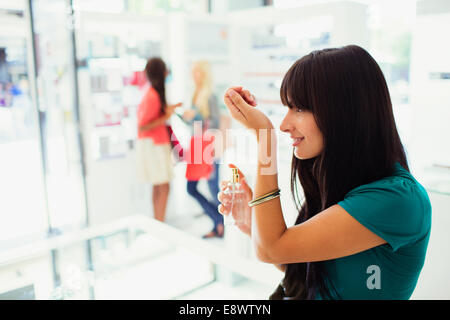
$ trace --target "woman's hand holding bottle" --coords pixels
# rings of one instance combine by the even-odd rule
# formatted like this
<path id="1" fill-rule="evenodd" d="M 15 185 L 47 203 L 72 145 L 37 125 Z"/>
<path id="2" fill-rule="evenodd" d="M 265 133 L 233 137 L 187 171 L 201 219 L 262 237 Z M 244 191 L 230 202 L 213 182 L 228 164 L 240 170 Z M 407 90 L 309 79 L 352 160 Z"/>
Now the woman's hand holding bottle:
<path id="1" fill-rule="evenodd" d="M 223 215 L 225 219 L 232 219 L 241 231 L 250 236 L 251 234 L 251 209 L 247 203 L 253 199 L 253 193 L 251 189 L 248 185 L 242 172 L 233 164 L 229 164 L 229 167 L 237 169 L 239 176 L 239 183 L 234 184 L 229 181 L 221 181 L 221 192 L 218 193 L 218 198 L 221 203 L 219 206 L 218 211 Z"/>

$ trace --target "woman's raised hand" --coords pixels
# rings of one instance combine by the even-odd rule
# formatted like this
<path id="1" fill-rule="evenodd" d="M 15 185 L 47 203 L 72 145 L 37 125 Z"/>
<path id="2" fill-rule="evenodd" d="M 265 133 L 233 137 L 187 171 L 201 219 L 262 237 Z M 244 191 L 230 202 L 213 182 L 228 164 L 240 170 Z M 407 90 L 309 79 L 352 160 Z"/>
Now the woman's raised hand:
<path id="1" fill-rule="evenodd" d="M 248 205 L 248 202 L 252 200 L 253 196 L 253 193 L 251 189 L 248 185 L 245 178 L 244 174 L 238 169 L 240 180 L 245 193 L 244 216 L 243 223 L 236 225 L 241 231 L 250 236 L 251 234 L 251 209 Z M 218 194 L 218 198 L 221 203 L 218 208 L 219 213 L 220 213 L 224 216 L 229 216 L 231 209 L 231 194 L 227 194 L 225 191 L 227 188 L 229 181 L 222 181 L 220 185 L 221 190 Z M 229 164 L 229 168 L 238 168 L 233 164 Z M 234 220 L 237 217 L 233 216 Z"/>
<path id="2" fill-rule="evenodd" d="M 197 112 L 193 109 L 189 109 L 185 110 L 182 116 L 184 120 L 189 121 L 190 121 L 195 117 L 196 113 Z"/>
<path id="3" fill-rule="evenodd" d="M 245 90 L 241 87 L 231 87 L 226 92 L 224 96 L 224 101 L 232 117 L 249 129 L 255 130 L 257 134 L 259 129 L 273 129 L 274 127 L 269 118 L 261 111 L 254 107 L 257 105 L 254 95 L 247 90 Z"/>

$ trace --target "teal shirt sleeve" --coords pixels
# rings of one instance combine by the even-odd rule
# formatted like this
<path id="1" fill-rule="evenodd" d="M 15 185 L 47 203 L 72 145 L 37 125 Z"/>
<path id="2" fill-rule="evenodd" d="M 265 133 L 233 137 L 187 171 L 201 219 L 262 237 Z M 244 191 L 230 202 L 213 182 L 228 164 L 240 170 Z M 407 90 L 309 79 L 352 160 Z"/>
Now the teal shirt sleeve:
<path id="1" fill-rule="evenodd" d="M 348 193 L 343 200 L 337 203 L 360 223 L 387 242 L 391 247 L 396 252 L 400 247 L 413 243 L 423 237 L 426 229 L 425 222 L 426 203 L 424 197 L 428 198 L 425 191 L 420 188 L 414 181 L 400 178 L 381 180 L 355 188 Z"/>

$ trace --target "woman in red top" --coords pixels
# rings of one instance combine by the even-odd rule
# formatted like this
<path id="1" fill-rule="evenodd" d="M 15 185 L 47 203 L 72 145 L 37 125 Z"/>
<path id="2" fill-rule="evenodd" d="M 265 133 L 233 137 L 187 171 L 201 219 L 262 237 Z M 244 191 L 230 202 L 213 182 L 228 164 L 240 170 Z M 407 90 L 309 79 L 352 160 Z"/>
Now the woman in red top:
<path id="1" fill-rule="evenodd" d="M 183 120 L 192 126 L 192 134 L 190 146 L 188 153 L 188 161 L 186 169 L 187 187 L 188 192 L 200 205 L 213 222 L 213 229 L 208 233 L 203 236 L 203 238 L 224 237 L 224 230 L 223 217 L 218 211 L 218 207 L 219 203 L 216 196 L 219 191 L 219 186 L 218 182 L 220 169 L 218 156 L 219 152 L 216 153 L 214 142 L 215 135 L 211 136 L 205 132 L 211 129 L 219 130 L 220 124 L 220 112 L 216 97 L 213 93 L 212 76 L 210 63 L 205 60 L 194 62 L 192 70 L 192 75 L 195 85 L 195 91 L 192 100 L 192 108 L 185 111 L 183 115 Z M 198 189 L 198 180 L 206 178 L 210 192 L 213 196 L 213 201 L 208 200 Z M 194 121 L 200 124 L 198 130 L 194 129 Z"/>
<path id="2" fill-rule="evenodd" d="M 174 112 L 175 108 L 181 105 L 181 103 L 174 105 L 167 105 L 165 94 L 165 79 L 168 74 L 166 66 L 162 59 L 158 58 L 152 58 L 148 60 L 145 69 L 145 74 L 151 85 L 145 94 L 138 108 L 138 139 L 136 144 L 139 177 L 142 181 L 151 183 L 153 186 L 152 194 L 154 214 L 155 220 L 164 221 L 167 202 L 168 198 L 170 182 L 173 176 L 173 164 L 172 160 L 170 138 L 165 123 L 171 116 Z"/>

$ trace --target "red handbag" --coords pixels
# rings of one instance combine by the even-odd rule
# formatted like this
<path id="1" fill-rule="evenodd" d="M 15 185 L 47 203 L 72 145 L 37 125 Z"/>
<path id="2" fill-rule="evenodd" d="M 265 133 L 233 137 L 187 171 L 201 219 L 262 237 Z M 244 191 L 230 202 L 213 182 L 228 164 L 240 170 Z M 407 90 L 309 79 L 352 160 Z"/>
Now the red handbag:
<path id="1" fill-rule="evenodd" d="M 187 161 L 186 174 L 186 179 L 189 181 L 197 181 L 203 178 L 209 179 L 210 176 L 213 171 L 213 166 L 214 154 L 205 154 L 205 150 L 214 140 L 214 136 L 199 135 L 195 135 L 191 137 L 190 143 L 190 147 L 186 155 L 185 160 Z"/>
<path id="2" fill-rule="evenodd" d="M 171 145 L 172 149 L 172 153 L 176 161 L 180 162 L 184 160 L 184 151 L 182 146 L 174 133 L 172 128 L 171 125 L 167 124 L 166 123 L 166 127 L 168 132 Z"/>

